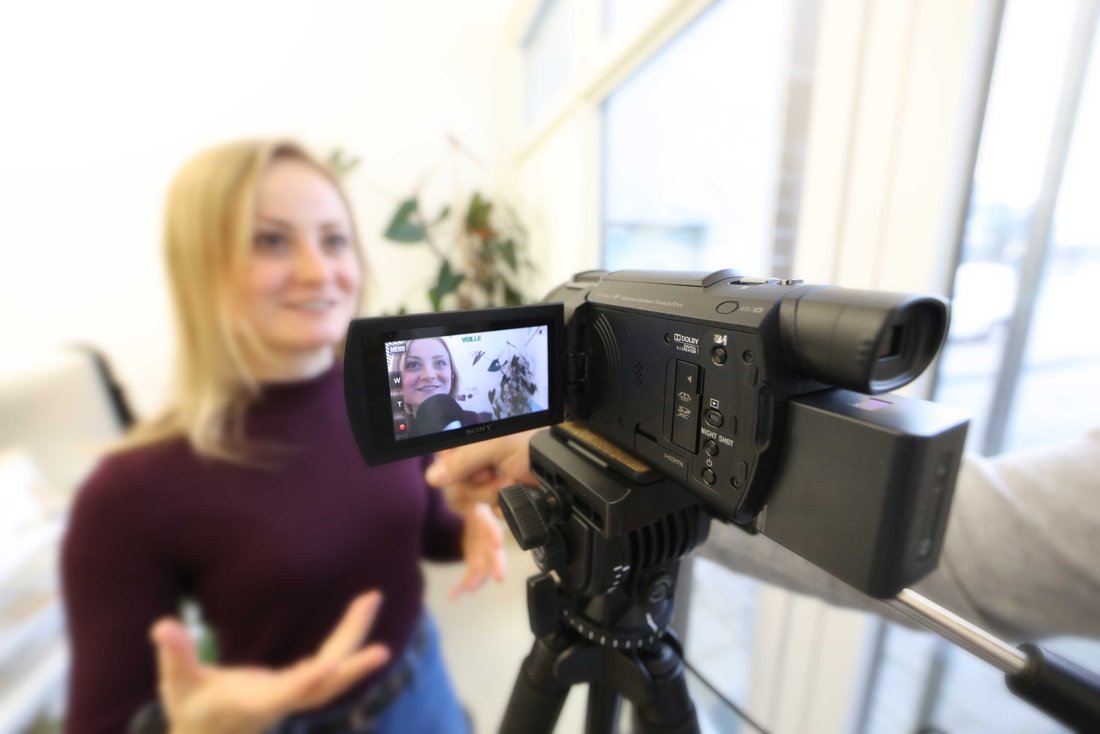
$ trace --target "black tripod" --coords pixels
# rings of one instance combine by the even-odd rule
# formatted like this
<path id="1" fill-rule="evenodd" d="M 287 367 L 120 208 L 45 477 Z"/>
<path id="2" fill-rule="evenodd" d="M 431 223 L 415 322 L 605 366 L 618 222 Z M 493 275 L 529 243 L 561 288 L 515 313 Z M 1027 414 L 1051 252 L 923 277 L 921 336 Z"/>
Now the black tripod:
<path id="1" fill-rule="evenodd" d="M 697 733 L 700 728 L 687 690 L 680 644 L 668 627 L 672 619 L 676 578 L 680 558 L 705 539 L 710 519 L 697 500 L 675 483 L 605 454 L 592 454 L 591 444 L 579 444 L 576 430 L 555 429 L 536 435 L 531 443 L 531 465 L 540 482 L 538 490 L 515 485 L 502 492 L 500 502 L 506 518 L 522 548 L 531 549 L 542 572 L 528 580 L 528 607 L 535 643 L 520 669 L 500 730 L 505 734 L 553 732 L 569 689 L 578 683 L 589 683 L 586 734 L 603 734 L 615 731 L 623 696 L 633 704 L 637 732 Z"/>
<path id="2" fill-rule="evenodd" d="M 638 732 L 699 732 L 695 711 L 687 692 L 680 644 L 668 628 L 674 608 L 676 575 L 681 557 L 706 539 L 711 517 L 697 500 L 673 481 L 664 480 L 577 426 L 567 424 L 536 435 L 531 442 L 531 466 L 540 483 L 537 490 L 517 485 L 501 491 L 500 503 L 510 527 L 523 549 L 531 550 L 542 572 L 528 580 L 528 609 L 535 642 L 518 675 L 501 727 L 502 734 L 552 733 L 570 687 L 579 683 L 590 684 L 585 734 L 608 734 L 615 730 L 622 696 L 633 702 Z M 1009 688 L 1018 696 L 1075 730 L 1100 731 L 1100 676 L 1029 643 L 1016 649 L 906 588 L 884 602 L 1005 672 Z"/>
<path id="3" fill-rule="evenodd" d="M 500 732 L 551 732 L 554 728 L 569 690 L 574 684 L 588 683 L 590 687 L 586 715 L 586 733 L 614 732 L 618 720 L 620 697 L 625 697 L 634 704 L 637 731 L 694 734 L 699 731 L 695 710 L 687 691 L 679 645 L 670 637 L 663 637 L 659 642 L 630 653 L 589 642 L 575 631 L 563 629 L 536 640 L 517 677 Z"/>

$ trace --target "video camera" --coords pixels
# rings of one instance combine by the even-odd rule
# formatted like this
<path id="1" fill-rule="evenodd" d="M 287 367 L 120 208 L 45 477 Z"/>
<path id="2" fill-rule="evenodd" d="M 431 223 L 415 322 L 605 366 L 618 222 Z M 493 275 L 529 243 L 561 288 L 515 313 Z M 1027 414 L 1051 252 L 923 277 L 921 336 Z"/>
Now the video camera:
<path id="1" fill-rule="evenodd" d="M 915 380 L 937 354 L 947 333 L 947 303 L 937 296 L 884 293 L 743 276 L 729 270 L 707 273 L 593 271 L 579 274 L 536 306 L 355 320 L 349 330 L 345 356 L 345 392 L 352 431 L 369 465 L 548 425 L 530 440 L 530 467 L 540 486 L 503 488 L 499 504 L 522 549 L 531 550 L 541 572 L 528 579 L 528 608 L 535 641 L 521 668 L 499 730 L 504 734 L 550 734 L 572 685 L 589 684 L 586 732 L 614 732 L 622 696 L 632 701 L 636 732 L 691 734 L 701 731 L 686 685 L 681 647 L 671 627 L 680 558 L 706 539 L 713 517 L 769 537 L 830 573 L 1003 670 L 1012 692 L 1077 731 L 1100 727 L 1100 677 L 1033 644 L 1014 648 L 905 587 L 932 571 L 939 559 L 968 422 L 958 410 L 888 392 Z"/>
<path id="2" fill-rule="evenodd" d="M 596 440 L 569 439 L 569 445 L 607 466 L 621 466 L 600 443 L 604 441 L 638 459 L 700 500 L 710 514 L 767 536 L 869 595 L 887 598 L 931 571 L 938 561 L 968 423 L 960 411 L 887 392 L 913 381 L 938 353 L 947 331 L 947 303 L 937 296 L 854 290 L 781 279 L 748 277 L 726 270 L 708 273 L 590 271 L 576 275 L 535 306 L 354 320 L 349 330 L 345 358 L 346 400 L 353 433 L 368 464 L 376 464 L 573 419 L 595 434 Z"/>

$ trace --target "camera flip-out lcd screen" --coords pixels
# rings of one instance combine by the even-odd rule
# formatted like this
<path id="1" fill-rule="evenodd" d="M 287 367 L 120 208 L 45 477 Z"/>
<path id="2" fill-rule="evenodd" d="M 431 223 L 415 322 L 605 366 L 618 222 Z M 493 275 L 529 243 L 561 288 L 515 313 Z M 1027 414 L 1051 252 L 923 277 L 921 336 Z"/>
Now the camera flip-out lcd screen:
<path id="1" fill-rule="evenodd" d="M 387 342 L 385 348 L 390 379 L 394 439 L 399 440 L 488 423 L 492 421 L 543 412 L 548 409 L 550 384 L 548 358 L 549 325 L 544 324 L 510 329 L 409 339 Z"/>
<path id="2" fill-rule="evenodd" d="M 477 311 L 354 320 L 349 330 L 346 378 L 350 412 L 360 415 L 351 421 L 361 448 L 370 463 L 378 463 L 458 445 L 486 437 L 547 425 L 561 420 L 560 370 L 562 309 L 557 303 L 508 309 L 495 309 L 482 320 Z"/>

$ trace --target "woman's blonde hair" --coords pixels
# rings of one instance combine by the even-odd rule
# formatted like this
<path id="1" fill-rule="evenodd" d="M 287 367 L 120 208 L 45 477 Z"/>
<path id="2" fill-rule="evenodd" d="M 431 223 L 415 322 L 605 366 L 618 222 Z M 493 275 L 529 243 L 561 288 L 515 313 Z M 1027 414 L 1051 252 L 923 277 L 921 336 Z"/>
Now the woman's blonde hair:
<path id="1" fill-rule="evenodd" d="M 367 268 L 346 195 L 334 173 L 297 143 L 286 140 L 251 140 L 226 144 L 206 150 L 189 161 L 175 178 L 167 198 L 164 227 L 164 253 L 177 330 L 179 358 L 171 407 L 156 419 L 139 425 L 123 444 L 129 448 L 186 435 L 198 454 L 248 464 L 255 458 L 244 431 L 244 412 L 259 394 L 260 384 L 248 365 L 247 355 L 264 356 L 268 353 L 238 307 L 239 292 L 253 244 L 257 191 L 262 175 L 275 160 L 294 159 L 310 165 L 328 180 L 343 199 L 352 223 L 352 239 L 364 276 Z"/>

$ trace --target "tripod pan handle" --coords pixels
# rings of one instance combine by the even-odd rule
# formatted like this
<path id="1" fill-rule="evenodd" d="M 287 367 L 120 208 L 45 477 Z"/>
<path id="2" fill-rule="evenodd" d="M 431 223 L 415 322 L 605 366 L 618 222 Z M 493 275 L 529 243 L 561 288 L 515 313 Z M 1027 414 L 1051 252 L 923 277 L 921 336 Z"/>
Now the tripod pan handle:
<path id="1" fill-rule="evenodd" d="M 1027 665 L 1017 673 L 1005 675 L 1008 687 L 1013 693 L 1076 731 L 1100 731 L 1100 676 L 1032 643 L 1025 643 L 1019 647 L 1028 657 Z"/>

